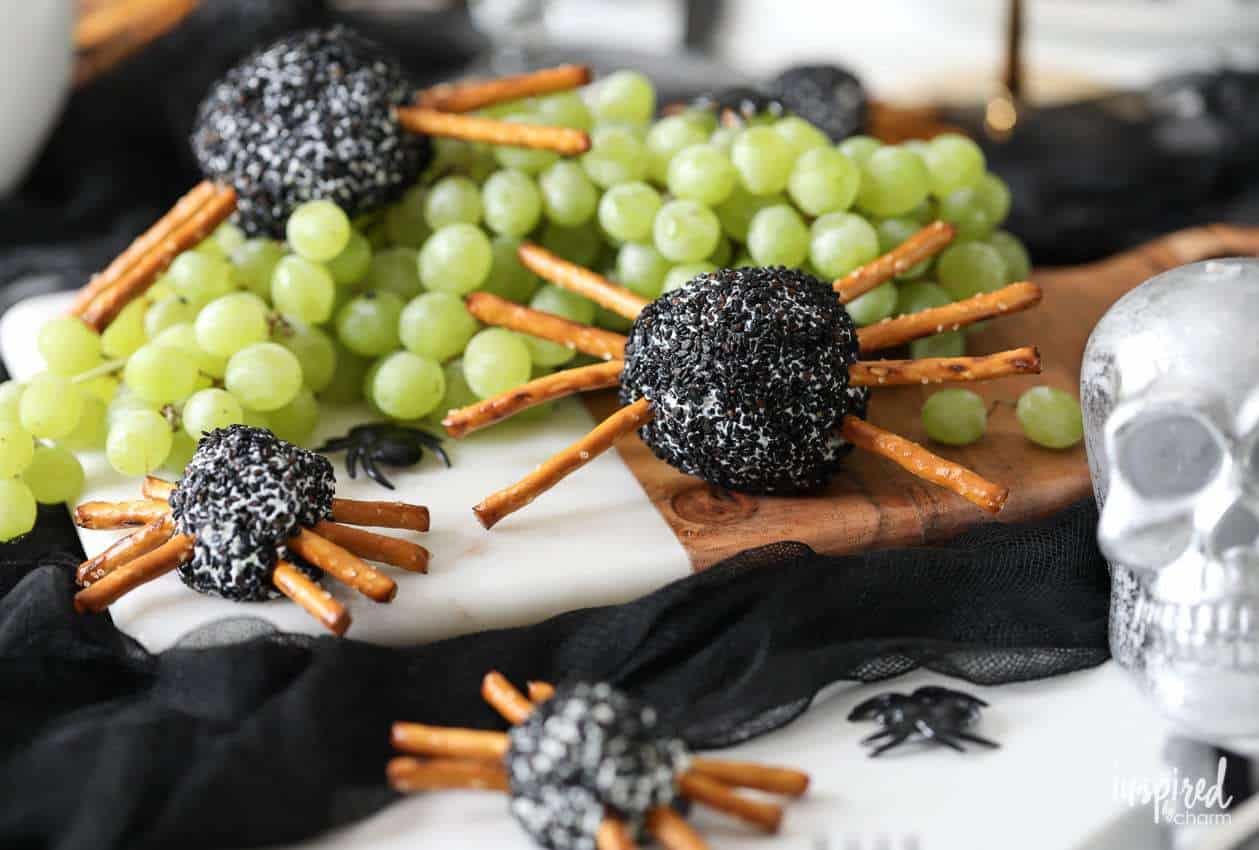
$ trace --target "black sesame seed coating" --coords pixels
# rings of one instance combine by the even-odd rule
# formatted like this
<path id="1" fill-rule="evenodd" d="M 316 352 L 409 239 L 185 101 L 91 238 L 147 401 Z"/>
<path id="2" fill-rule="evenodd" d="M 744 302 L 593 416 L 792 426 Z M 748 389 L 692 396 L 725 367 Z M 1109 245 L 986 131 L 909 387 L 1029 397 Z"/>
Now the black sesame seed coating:
<path id="1" fill-rule="evenodd" d="M 378 46 L 342 26 L 326 30 L 310 30 L 290 35 L 246 59 L 216 83 L 200 107 L 190 143 L 206 177 L 233 185 L 237 192 L 237 221 L 248 234 L 282 237 L 287 216 L 302 202 L 317 199 L 334 201 L 351 216 L 377 209 L 415 183 L 430 154 L 428 139 L 405 132 L 393 116 L 392 108 L 409 102 L 414 92 L 400 65 Z"/>
<path id="2" fill-rule="evenodd" d="M 633 832 L 641 830 L 646 813 L 656 806 L 672 804 L 677 796 L 676 781 L 687 757 L 684 744 L 661 729 L 655 710 L 604 684 L 579 683 L 560 687 L 554 697 L 538 707 L 525 722 L 510 731 L 506 764 L 509 777 L 512 815 L 539 844 L 552 850 L 595 850 L 595 837 L 600 823 L 608 811 L 623 819 Z"/>
<path id="3" fill-rule="evenodd" d="M 783 493 L 815 489 L 828 481 L 850 447 L 835 431 L 844 414 L 865 415 L 866 389 L 849 387 L 849 365 L 857 359 L 858 347 L 854 323 L 829 286 L 803 272 L 774 267 L 725 269 L 700 276 L 645 307 L 633 326 L 626 347 L 626 366 L 622 376 L 621 401 L 628 404 L 644 396 L 653 402 L 654 419 L 639 432 L 656 455 L 675 467 L 723 488 L 752 493 Z"/>
<path id="4" fill-rule="evenodd" d="M 205 434 L 169 501 L 178 532 L 194 536 L 194 557 L 178 569 L 182 581 L 194 590 L 236 601 L 257 601 L 279 596 L 271 580 L 277 558 L 285 557 L 314 579 L 322 573 L 286 551 L 285 541 L 302 528 L 329 517 L 336 483 L 331 464 L 325 457 L 280 440 L 267 430 L 235 425 Z"/>

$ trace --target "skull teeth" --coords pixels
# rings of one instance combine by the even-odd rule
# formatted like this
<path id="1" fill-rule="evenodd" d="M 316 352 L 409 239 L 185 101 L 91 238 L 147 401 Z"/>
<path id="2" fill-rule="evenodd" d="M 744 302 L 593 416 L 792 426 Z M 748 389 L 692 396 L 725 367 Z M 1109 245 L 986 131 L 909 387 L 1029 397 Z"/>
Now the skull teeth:
<path id="1" fill-rule="evenodd" d="M 1259 670 L 1259 604 L 1224 602 L 1186 605 L 1143 599 L 1138 603 L 1137 615 L 1146 624 L 1145 644 L 1152 657 L 1163 661 Z"/>

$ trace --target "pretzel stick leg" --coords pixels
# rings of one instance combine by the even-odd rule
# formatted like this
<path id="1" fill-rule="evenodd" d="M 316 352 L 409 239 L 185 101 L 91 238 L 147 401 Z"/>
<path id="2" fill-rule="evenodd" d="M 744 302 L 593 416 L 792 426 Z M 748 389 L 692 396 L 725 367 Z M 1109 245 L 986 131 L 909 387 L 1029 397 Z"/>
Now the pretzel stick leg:
<path id="1" fill-rule="evenodd" d="M 473 315 L 483 322 L 539 337 L 604 360 L 623 359 L 626 337 L 613 332 L 577 323 L 545 312 L 522 306 L 489 293 L 475 292 L 466 297 L 466 306 Z"/>
<path id="2" fill-rule="evenodd" d="M 890 460 L 921 479 L 934 483 L 961 496 L 986 511 L 994 514 L 1000 512 L 1008 497 L 1008 489 L 985 479 L 973 471 L 931 453 L 922 446 L 851 415 L 846 415 L 841 426 L 841 435 L 854 445 Z"/>
<path id="3" fill-rule="evenodd" d="M 488 497 L 473 509 L 481 524 L 488 529 L 508 515 L 524 507 L 564 478 L 610 448 L 620 438 L 634 432 L 650 421 L 652 414 L 649 401 L 644 398 L 622 408 L 607 418 L 584 437 L 566 449 L 550 458 L 530 474 L 515 484 Z"/>
<path id="4" fill-rule="evenodd" d="M 82 563 L 76 571 L 77 582 L 85 587 L 97 581 L 124 564 L 152 551 L 170 539 L 173 533 L 173 519 L 167 515 L 149 523 L 139 530 L 119 540 L 93 558 Z"/>
<path id="5" fill-rule="evenodd" d="M 601 823 L 596 834 L 596 850 L 638 850 L 638 846 L 629 831 L 624 822 L 615 817 L 607 816 Z"/>
<path id="6" fill-rule="evenodd" d="M 451 412 L 441 422 L 451 437 L 458 438 L 505 420 L 518 413 L 533 406 L 581 392 L 617 386 L 624 365 L 623 361 L 616 360 L 598 364 L 555 372 L 471 405 Z"/>
<path id="7" fill-rule="evenodd" d="M 531 714 L 534 708 L 533 704 L 500 673 L 491 670 L 483 679 L 481 692 L 483 699 L 510 723 L 518 726 Z"/>
<path id="8" fill-rule="evenodd" d="M 1038 374 L 1042 371 L 1039 351 L 1034 347 L 1024 347 L 984 356 L 936 358 L 927 358 L 915 360 L 893 360 L 859 361 L 849 367 L 850 385 L 868 387 L 981 381 L 1021 374 Z"/>
<path id="9" fill-rule="evenodd" d="M 436 85 L 417 93 L 415 105 L 450 113 L 463 113 L 506 102 L 573 89 L 588 84 L 592 78 L 589 66 L 566 64 L 522 74 L 481 81 L 463 81 Z"/>
<path id="10" fill-rule="evenodd" d="M 939 252 L 955 238 L 956 231 L 953 226 L 943 221 L 935 221 L 923 228 L 893 250 L 858 268 L 833 283 L 833 287 L 842 302 L 846 304 L 910 269 Z"/>
<path id="11" fill-rule="evenodd" d="M 985 293 L 947 305 L 889 319 L 858 329 L 858 338 L 861 352 L 867 352 L 894 347 L 916 339 L 959 328 L 987 319 L 1031 308 L 1040 302 L 1042 295 L 1041 287 L 1029 282 L 1013 283 L 990 293 Z"/>
<path id="12" fill-rule="evenodd" d="M 422 107 L 398 107 L 395 112 L 402 127 L 410 132 L 429 136 L 453 138 L 492 144 L 550 150 L 565 155 L 581 154 L 590 149 L 590 137 L 583 131 L 562 127 L 531 125 L 474 116 L 448 113 Z"/>
<path id="13" fill-rule="evenodd" d="M 363 559 L 388 564 L 411 572 L 426 573 L 430 556 L 427 549 L 412 542 L 322 520 L 312 528 L 315 533 Z"/>
<path id="14" fill-rule="evenodd" d="M 78 592 L 73 601 L 77 613 L 100 612 L 122 596 L 140 585 L 176 569 L 191 557 L 193 549 L 193 538 L 186 535 L 175 535 L 165 543 L 148 553 L 117 568 L 88 587 Z"/>
<path id="15" fill-rule="evenodd" d="M 142 484 L 142 494 L 146 499 L 160 501 L 168 501 L 175 488 L 175 484 L 154 476 L 146 476 Z"/>
<path id="16" fill-rule="evenodd" d="M 783 814 L 781 807 L 775 804 L 749 799 L 738 794 L 722 782 L 699 774 L 689 772 L 682 775 L 679 780 L 679 789 L 683 795 L 692 800 L 723 812 L 751 824 L 768 833 L 776 833 L 780 827 Z"/>
<path id="17" fill-rule="evenodd" d="M 675 811 L 669 807 L 662 806 L 651 810 L 647 816 L 646 824 L 648 832 L 667 850 L 708 850 L 709 844 Z"/>
<path id="18" fill-rule="evenodd" d="M 595 272 L 570 262 L 539 246 L 523 241 L 516 251 L 522 264 L 540 277 L 562 288 L 583 296 L 629 320 L 636 319 L 648 301 L 629 290 L 613 283 Z"/>
<path id="19" fill-rule="evenodd" d="M 407 756 L 393 758 L 388 764 L 386 772 L 389 783 L 396 790 L 402 792 L 461 789 L 506 791 L 508 787 L 506 772 L 502 766 L 476 761 L 466 761 L 447 759 L 426 761 Z"/>
<path id="20" fill-rule="evenodd" d="M 396 584 L 386 576 L 368 565 L 362 559 L 339 546 L 303 527 L 297 535 L 287 540 L 287 546 L 305 560 L 368 597 L 378 602 L 389 602 L 395 597 L 397 589 Z"/>
<path id="21" fill-rule="evenodd" d="M 556 692 L 555 687 L 549 683 L 541 681 L 528 681 L 527 686 L 528 698 L 535 705 L 545 702 L 553 698 Z"/>
<path id="22" fill-rule="evenodd" d="M 166 503 L 153 500 L 110 502 L 91 501 L 83 503 L 76 507 L 74 513 L 74 521 L 79 527 L 96 530 L 106 530 L 146 525 L 169 514 L 170 508 Z"/>
<path id="23" fill-rule="evenodd" d="M 351 525 L 404 529 L 427 533 L 430 523 L 430 515 L 427 507 L 398 502 L 333 499 L 331 519 L 336 522 Z"/>
<path id="24" fill-rule="evenodd" d="M 273 583 L 279 590 L 309 613 L 330 631 L 339 636 L 343 635 L 352 623 L 348 610 L 325 590 L 290 563 L 280 559 L 277 563 L 273 573 Z"/>
<path id="25" fill-rule="evenodd" d="M 508 750 L 508 738 L 505 733 L 470 729 L 438 727 L 415 723 L 395 722 L 391 731 L 391 741 L 394 748 L 417 755 L 496 762 L 500 762 Z"/>
<path id="26" fill-rule="evenodd" d="M 690 765 L 689 772 L 717 780 L 729 786 L 747 788 L 791 796 L 801 796 L 806 792 L 810 781 L 808 774 L 796 770 L 748 762 L 729 761 L 705 758 L 694 758 Z"/>

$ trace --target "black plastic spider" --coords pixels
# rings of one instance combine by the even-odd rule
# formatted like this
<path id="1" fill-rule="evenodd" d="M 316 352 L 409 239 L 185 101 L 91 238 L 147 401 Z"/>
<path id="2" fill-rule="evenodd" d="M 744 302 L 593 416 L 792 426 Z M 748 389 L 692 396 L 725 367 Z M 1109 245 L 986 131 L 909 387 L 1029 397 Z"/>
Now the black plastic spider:
<path id="1" fill-rule="evenodd" d="M 847 69 L 831 65 L 806 65 L 789 68 L 762 87 L 738 86 L 701 95 L 691 102 L 692 107 L 716 112 L 727 123 L 752 123 L 758 119 L 772 120 L 791 112 L 823 130 L 835 143 L 862 131 L 866 122 L 868 107 L 867 97 L 859 79 Z"/>
<path id="2" fill-rule="evenodd" d="M 425 449 L 431 450 L 441 458 L 448 468 L 451 464 L 439 438 L 424 430 L 392 423 L 375 423 L 355 426 L 344 436 L 331 439 L 316 450 L 322 453 L 346 451 L 345 465 L 350 478 L 356 478 L 360 462 L 366 475 L 381 486 L 391 490 L 396 488 L 378 468 L 377 463 L 392 467 L 414 466 L 422 459 Z"/>
<path id="3" fill-rule="evenodd" d="M 934 740 L 960 752 L 966 751 L 959 740 L 967 741 L 996 749 L 1000 744 L 966 731 L 980 718 L 980 709 L 989 705 L 983 700 L 965 693 L 938 686 L 923 686 L 908 695 L 894 692 L 877 695 L 860 703 L 850 713 L 848 719 L 853 722 L 876 721 L 884 728 L 862 740 L 862 744 L 877 745 L 870 753 L 872 758 L 908 740 Z"/>

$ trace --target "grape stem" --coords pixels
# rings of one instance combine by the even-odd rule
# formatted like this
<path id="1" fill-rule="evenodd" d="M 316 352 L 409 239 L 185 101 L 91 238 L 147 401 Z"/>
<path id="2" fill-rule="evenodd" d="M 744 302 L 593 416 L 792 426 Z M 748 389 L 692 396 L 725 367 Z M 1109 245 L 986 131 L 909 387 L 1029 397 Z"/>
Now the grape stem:
<path id="1" fill-rule="evenodd" d="M 121 358 L 109 361 L 98 366 L 75 375 L 71 380 L 72 383 L 78 384 L 87 382 L 96 378 L 114 374 L 121 371 L 125 366 L 127 362 L 127 358 Z"/>

